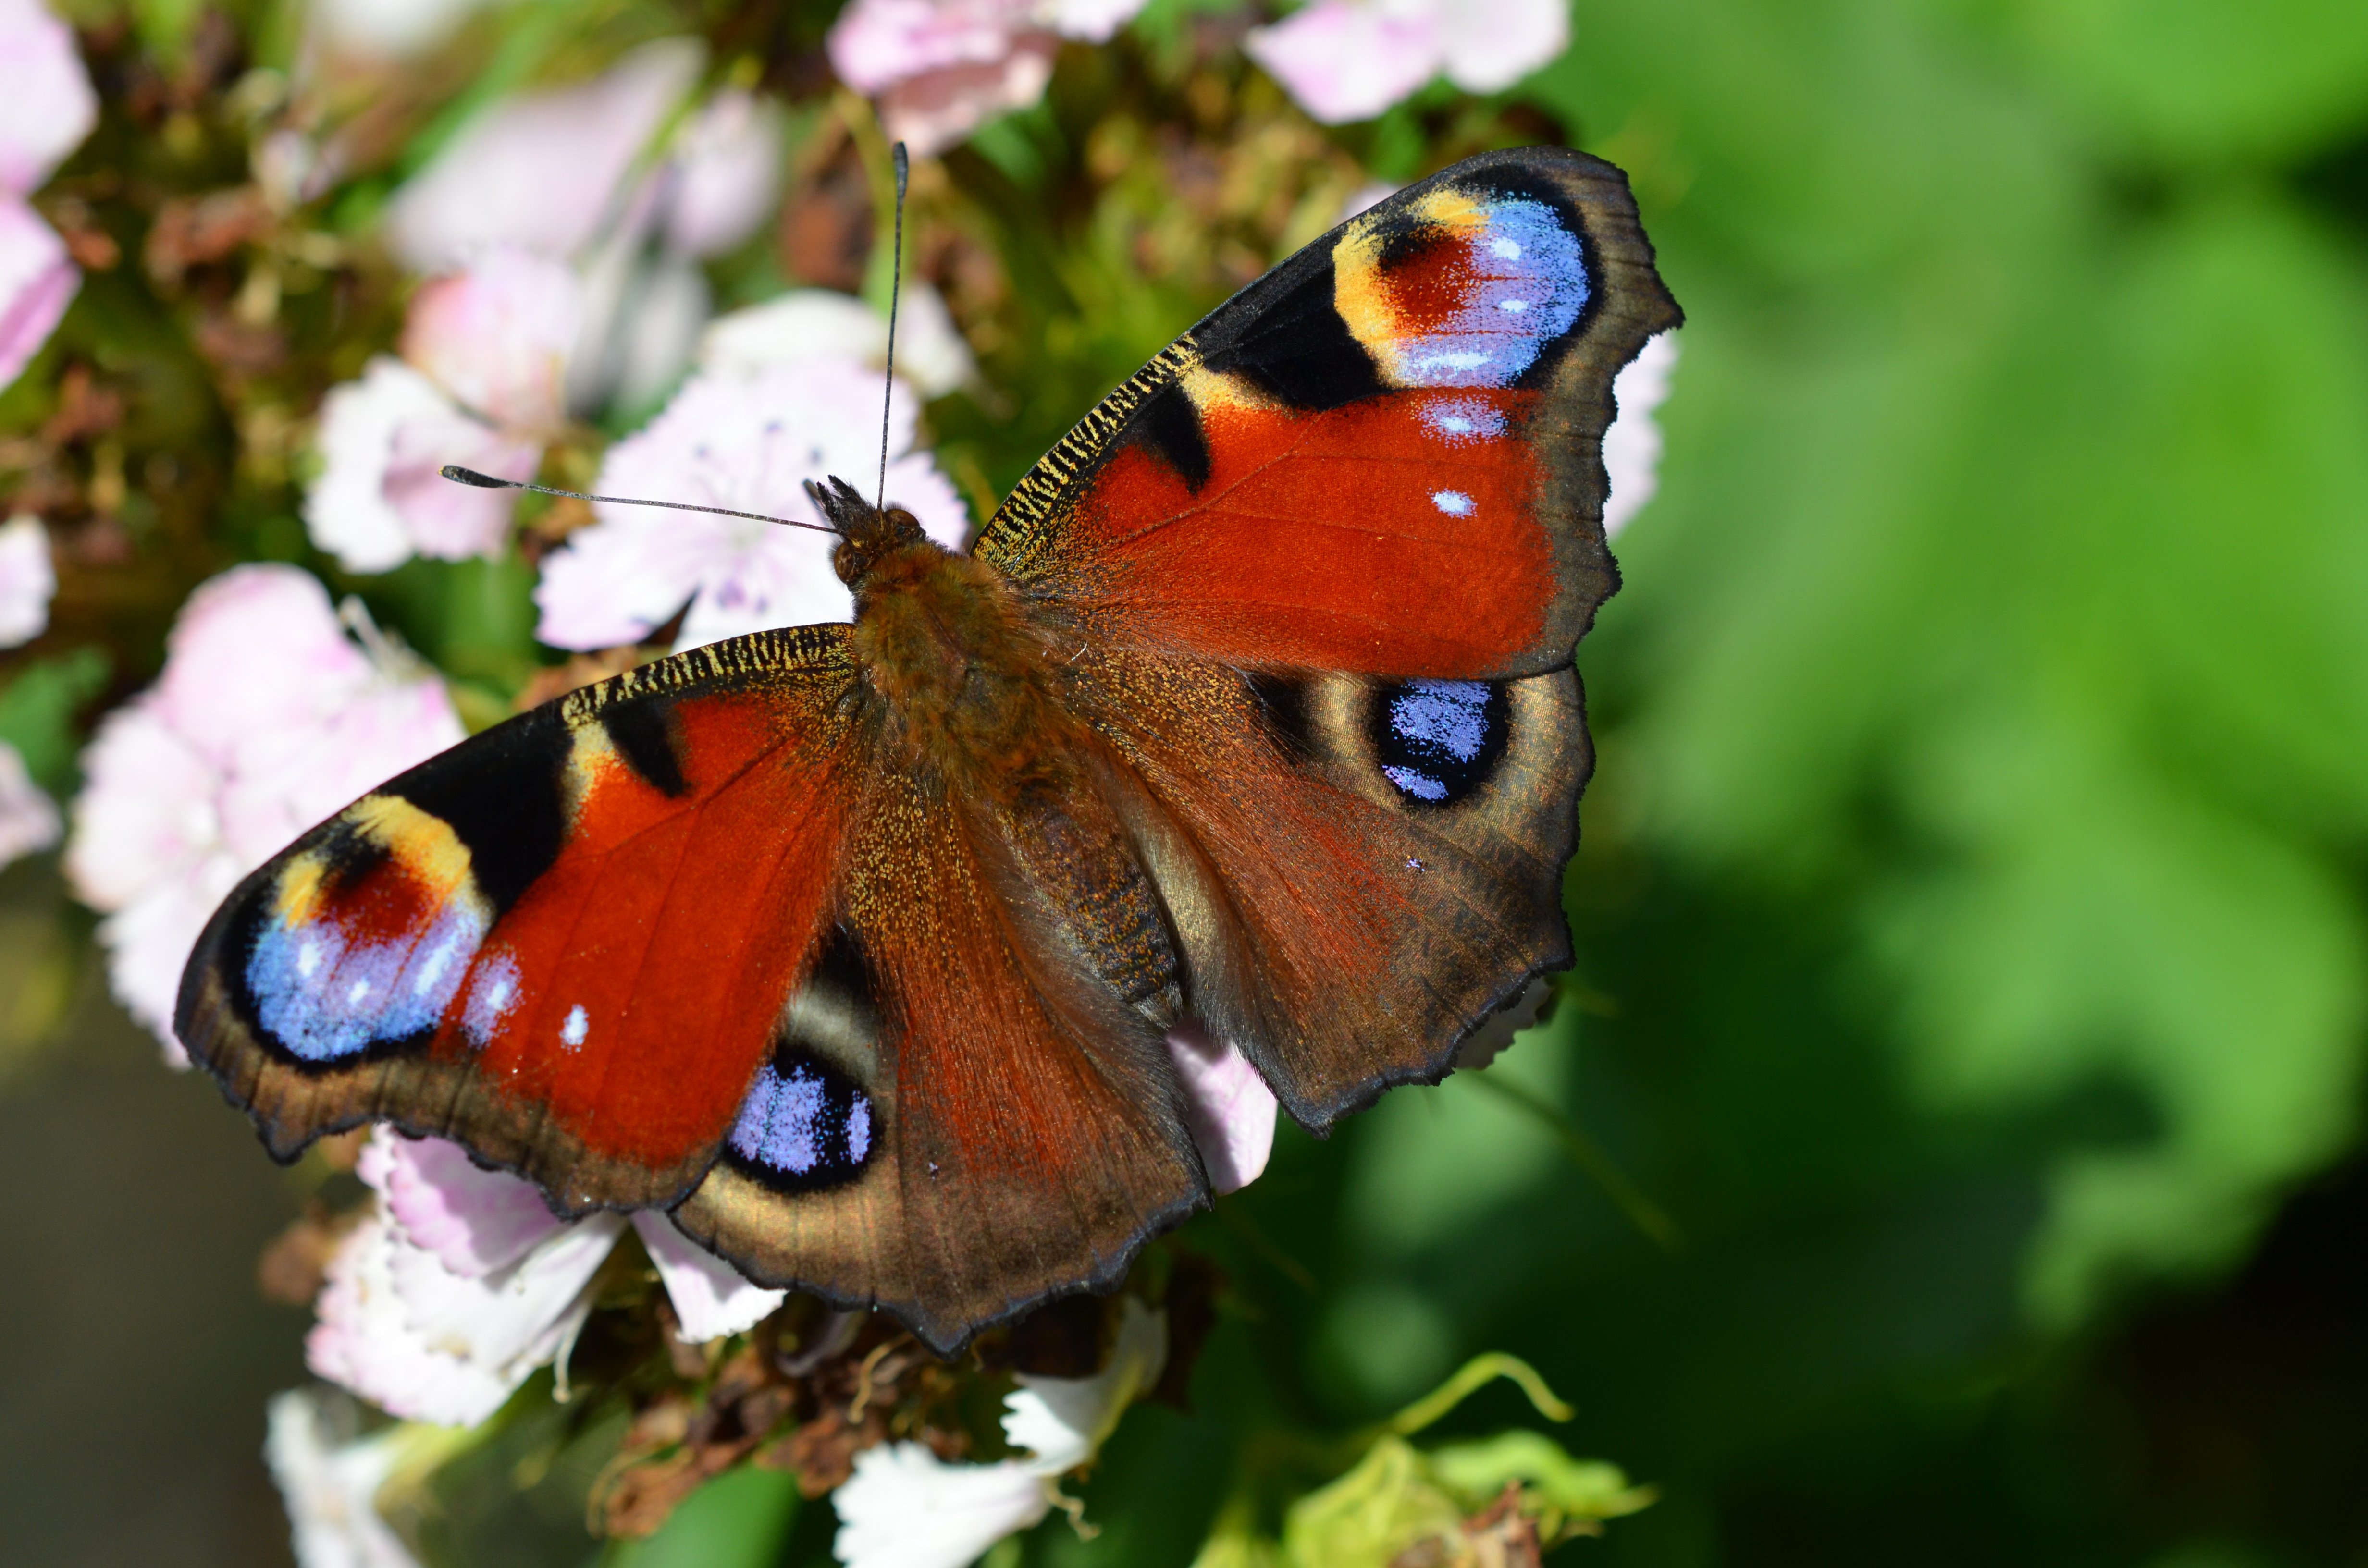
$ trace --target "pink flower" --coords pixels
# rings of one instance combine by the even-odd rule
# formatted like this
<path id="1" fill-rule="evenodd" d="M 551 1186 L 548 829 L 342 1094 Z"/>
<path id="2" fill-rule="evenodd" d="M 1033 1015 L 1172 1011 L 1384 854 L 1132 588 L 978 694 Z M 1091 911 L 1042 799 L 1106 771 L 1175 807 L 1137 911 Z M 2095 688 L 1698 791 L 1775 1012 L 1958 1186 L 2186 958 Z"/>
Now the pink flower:
<path id="1" fill-rule="evenodd" d="M 854 0 L 835 23 L 826 44 L 835 70 L 850 85 L 879 99 L 884 129 L 920 156 L 954 145 L 989 118 L 1038 102 L 1050 78 L 1053 55 L 1063 37 L 1101 43 L 1143 8 L 1144 0 Z"/>
<path id="2" fill-rule="evenodd" d="M 61 822 L 54 802 L 29 777 L 21 754 L 9 743 L 0 739 L 0 868 L 26 855 L 47 849 L 58 840 Z"/>
<path id="3" fill-rule="evenodd" d="M 387 214 L 388 237 L 397 256 L 416 271 L 430 273 L 459 267 L 486 247 L 507 244 L 556 259 L 580 252 L 611 220 L 624 177 L 698 78 L 702 51 L 692 40 L 668 39 L 642 47 L 599 78 L 577 85 L 503 99 L 474 117 L 394 199 Z"/>
<path id="4" fill-rule="evenodd" d="M 59 164 L 85 140 L 97 122 L 98 100 L 68 26 L 39 0 L 0 0 L 0 188 L 23 196 L 40 187 Z"/>
<path id="5" fill-rule="evenodd" d="M 360 380 L 334 388 L 324 401 L 318 440 L 324 468 L 308 491 L 303 512 L 312 539 L 352 572 L 387 571 L 416 553 L 443 560 L 498 553 L 505 541 L 515 494 L 454 484 L 440 478 L 441 466 L 455 462 L 507 479 L 531 479 L 545 443 L 564 418 L 568 356 L 578 334 L 580 308 L 575 276 L 564 266 L 507 246 L 487 252 L 468 270 L 429 283 L 414 298 L 402 345 L 404 359 L 374 358 Z"/>
<path id="6" fill-rule="evenodd" d="M 1187 1121 L 1215 1193 L 1224 1194 L 1246 1187 L 1263 1172 L 1270 1153 L 1278 1113 L 1278 1100 L 1236 1046 L 1212 1039 L 1198 1022 L 1187 1020 L 1168 1034 L 1167 1041 L 1171 1058 L 1188 1094 Z"/>
<path id="7" fill-rule="evenodd" d="M 1675 335 L 1665 332 L 1648 340 L 1637 357 L 1616 375 L 1613 390 L 1617 415 L 1605 435 L 1602 453 L 1610 483 L 1603 511 L 1603 526 L 1607 538 L 1615 535 L 1655 496 L 1663 442 L 1655 415 L 1668 395 L 1679 352 Z"/>
<path id="8" fill-rule="evenodd" d="M 672 251 L 689 256 L 715 256 L 733 251 L 752 237 L 771 211 L 780 190 L 783 159 L 784 117 L 779 106 L 737 89 L 724 89 L 709 101 L 677 135 L 670 169 L 672 187 L 664 219 L 666 243 Z"/>
<path id="9" fill-rule="evenodd" d="M 459 741 L 462 733 L 439 680 L 407 669 L 395 654 L 370 654 L 347 635 L 318 581 L 294 567 L 264 564 L 238 567 L 201 585 L 184 608 L 168 642 L 166 667 L 155 687 L 109 714 L 82 760 L 85 782 L 74 803 L 65 869 L 79 898 L 108 915 L 99 930 L 117 998 L 159 1038 L 174 1065 L 185 1061 L 170 1023 L 181 971 L 204 921 L 239 879 L 303 831 L 390 777 Z"/>
<path id="10" fill-rule="evenodd" d="M 78 289 L 80 278 L 57 233 L 18 196 L 0 190 L 0 387 L 14 381 L 50 337 Z"/>
<path id="11" fill-rule="evenodd" d="M 638 641 L 689 603 L 679 648 L 768 628 L 849 619 L 852 600 L 829 566 L 830 535 L 766 523 L 643 507 L 609 506 L 548 560 L 535 597 L 542 613 L 538 636 L 554 646 L 590 649 Z M 847 360 L 819 359 L 745 378 L 696 375 L 645 429 L 611 448 L 594 489 L 602 494 L 687 502 L 820 522 L 801 483 L 836 473 L 860 483 L 878 472 L 881 381 L 875 372 Z M 913 400 L 900 384 L 889 432 L 888 500 L 912 509 L 933 537 L 953 546 L 967 531 L 967 512 L 957 494 L 926 454 L 910 451 L 917 420 Z"/>
<path id="12" fill-rule="evenodd" d="M 55 592 L 56 580 L 47 532 L 39 517 L 21 513 L 0 526 L 0 647 L 12 647 L 30 641 L 47 628 L 49 604 Z"/>
<path id="13" fill-rule="evenodd" d="M 853 1473 L 832 1496 L 841 1525 L 834 1548 L 845 1568 L 966 1568 L 997 1541 L 1044 1518 L 1055 1496 L 1057 1477 L 1090 1460 L 1132 1403 L 1155 1386 L 1167 1359 L 1166 1317 L 1130 1297 L 1122 1301 L 1121 1325 L 1109 1364 L 1089 1379 L 1062 1379 L 1019 1374 L 1002 1422 L 1008 1442 L 1030 1457 L 987 1464 L 949 1464 L 917 1443 L 901 1442 L 871 1449 L 857 1458 Z"/>
<path id="14" fill-rule="evenodd" d="M 1336 124 L 1374 118 L 1442 72 L 1459 88 L 1481 95 L 1503 90 L 1559 56 L 1570 40 L 1567 0 L 1315 0 L 1279 23 L 1255 29 L 1245 39 L 1244 50 L 1318 120 Z"/>
<path id="15" fill-rule="evenodd" d="M 84 141 L 97 121 L 97 100 L 69 28 L 37 0 L 0 0 L 0 388 L 13 381 L 49 338 L 78 288 L 79 277 L 58 236 L 24 200 Z"/>
<path id="16" fill-rule="evenodd" d="M 590 1309 L 589 1283 L 629 1221 L 609 1213 L 573 1222 L 553 1218 L 534 1186 L 518 1176 L 476 1166 L 460 1146 L 438 1139 L 412 1140 L 381 1129 L 365 1150 L 357 1171 L 379 1196 L 379 1210 L 341 1247 L 332 1261 L 306 1350 L 312 1369 L 401 1416 L 448 1425 L 473 1425 L 492 1415 L 538 1368 L 562 1358 Z M 785 1293 L 751 1286 L 727 1265 L 690 1242 L 662 1214 L 644 1210 L 630 1221 L 656 1267 L 686 1338 L 696 1343 L 746 1331 L 779 1307 Z"/>

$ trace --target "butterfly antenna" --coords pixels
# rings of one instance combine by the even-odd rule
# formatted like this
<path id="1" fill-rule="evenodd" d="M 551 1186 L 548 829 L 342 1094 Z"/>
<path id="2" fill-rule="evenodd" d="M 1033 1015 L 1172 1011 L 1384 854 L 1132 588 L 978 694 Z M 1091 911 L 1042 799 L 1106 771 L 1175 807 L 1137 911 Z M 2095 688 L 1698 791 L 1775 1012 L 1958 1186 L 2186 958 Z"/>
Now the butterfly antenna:
<path id="1" fill-rule="evenodd" d="M 892 153 L 894 177 L 894 207 L 891 297 L 889 312 L 879 480 L 875 501 L 875 511 L 884 507 L 884 487 L 893 391 L 894 352 L 901 281 L 902 239 L 909 166 L 906 146 L 901 140 L 894 144 Z"/>
<path id="2" fill-rule="evenodd" d="M 836 535 L 840 531 L 832 527 L 722 507 L 656 500 L 591 494 L 529 483 L 501 479 L 459 465 L 444 465 L 439 472 L 443 479 L 474 487 L 516 489 L 592 502 L 686 510 L 761 521 Z"/>

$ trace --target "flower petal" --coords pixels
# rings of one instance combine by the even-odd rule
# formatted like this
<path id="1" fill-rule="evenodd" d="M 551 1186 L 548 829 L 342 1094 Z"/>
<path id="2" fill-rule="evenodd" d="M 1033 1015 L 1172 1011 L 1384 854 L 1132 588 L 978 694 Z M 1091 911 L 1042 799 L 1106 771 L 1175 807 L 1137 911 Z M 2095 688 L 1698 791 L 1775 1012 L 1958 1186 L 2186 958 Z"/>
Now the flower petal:
<path id="1" fill-rule="evenodd" d="M 1435 6 L 1445 74 L 1454 85 L 1475 95 L 1501 92 L 1559 57 L 1570 41 L 1570 7 L 1567 0 L 1455 0 Z"/>
<path id="2" fill-rule="evenodd" d="M 677 38 L 643 46 L 601 77 L 580 85 L 507 98 L 480 113 L 451 138 L 433 162 L 397 193 L 388 211 L 388 238 L 398 257 L 416 271 L 431 274 L 461 265 L 484 247 L 507 243 L 552 257 L 569 256 L 591 240 L 608 216 L 620 183 L 699 76 L 703 50 L 694 40 Z"/>
<path id="3" fill-rule="evenodd" d="M 324 467 L 307 493 L 302 513 L 313 540 L 351 572 L 386 572 L 416 553 L 447 559 L 491 553 L 501 542 L 515 498 L 510 493 L 454 484 L 440 478 L 441 465 L 454 461 L 509 479 L 530 478 L 541 450 L 534 443 L 506 436 L 459 408 L 433 381 L 407 364 L 384 357 L 370 361 L 361 380 L 332 389 L 324 401 L 317 441 Z"/>
<path id="4" fill-rule="evenodd" d="M 465 269 L 427 284 L 413 299 L 401 344 L 404 358 L 469 409 L 498 426 L 534 431 L 555 426 L 563 417 L 566 361 L 582 328 L 582 303 L 575 276 L 568 267 L 508 244 L 483 253 Z"/>
<path id="5" fill-rule="evenodd" d="M 633 1222 L 668 1294 L 685 1340 L 698 1344 L 746 1331 L 779 1308 L 788 1293 L 757 1286 L 745 1279 L 733 1267 L 689 1239 L 666 1214 L 645 1210 L 633 1217 Z"/>
<path id="6" fill-rule="evenodd" d="M 567 1228 L 569 1222 L 553 1216 L 536 1186 L 510 1173 L 479 1167 L 461 1146 L 439 1138 L 409 1138 L 382 1126 L 375 1130 L 356 1167 L 357 1175 L 380 1194 L 388 1215 L 409 1244 L 431 1254 L 453 1274 L 474 1278 L 507 1268 Z"/>
<path id="7" fill-rule="evenodd" d="M 1050 1479 L 1087 1461 L 1108 1437 L 1129 1404 L 1155 1386 L 1167 1359 L 1167 1316 L 1130 1296 L 1122 1298 L 1121 1324 L 1110 1363 L 1092 1378 L 1068 1379 L 1017 1374 L 1019 1390 L 1008 1397 L 1002 1425 L 1010 1445 L 1033 1454 L 1024 1466 L 1031 1472 Z"/>
<path id="8" fill-rule="evenodd" d="M 590 1306 L 586 1288 L 623 1227 L 621 1216 L 599 1215 L 568 1227 L 508 1268 L 477 1278 L 454 1274 L 431 1253 L 406 1242 L 400 1228 L 376 1213 L 354 1230 L 332 1259 L 306 1348 L 310 1368 L 401 1416 L 445 1425 L 473 1425 L 490 1416 L 535 1369 L 550 1362 L 580 1325 Z"/>
<path id="9" fill-rule="evenodd" d="M 1281 84 L 1311 116 L 1322 122 L 1338 124 L 1374 118 L 1424 85 L 1440 70 L 1443 58 L 1437 20 L 1429 7 L 1385 7 L 1355 0 L 1317 0 L 1277 24 L 1253 29 L 1244 38 L 1244 51 Z"/>
<path id="10" fill-rule="evenodd" d="M 265 1457 L 284 1500 L 291 1528 L 291 1545 L 299 1568 L 417 1568 L 416 1562 L 377 1509 L 376 1496 L 401 1459 L 411 1434 L 393 1427 L 357 1440 L 333 1441 L 318 1392 L 302 1389 L 275 1395 L 268 1403 Z"/>
<path id="11" fill-rule="evenodd" d="M 55 592 L 56 579 L 47 531 L 39 517 L 21 513 L 0 525 L 0 647 L 15 647 L 38 636 L 47 626 L 50 603 Z"/>
<path id="12" fill-rule="evenodd" d="M 1269 1156 L 1277 1121 L 1278 1103 L 1274 1095 L 1237 1047 L 1212 1038 L 1197 1021 L 1186 1020 L 1170 1031 L 1166 1043 L 1187 1093 L 1187 1121 L 1206 1168 L 1212 1191 L 1221 1195 L 1247 1186 L 1262 1173 Z"/>
<path id="13" fill-rule="evenodd" d="M 49 339 L 79 287 L 80 273 L 68 258 L 63 239 L 17 196 L 0 191 L 0 388 L 13 382 Z"/>
<path id="14" fill-rule="evenodd" d="M 1050 1511 L 1051 1489 L 1045 1479 L 1017 1464 L 948 1464 L 918 1443 L 900 1442 L 870 1449 L 856 1458 L 852 1475 L 832 1495 L 840 1522 L 834 1551 L 843 1568 L 966 1568 L 1002 1538 L 1036 1524 Z"/>
<path id="15" fill-rule="evenodd" d="M 1664 332 L 1648 339 L 1637 358 L 1617 374 L 1612 388 L 1617 415 L 1603 438 L 1603 458 L 1610 483 L 1603 510 L 1603 525 L 1606 537 L 1616 535 L 1656 494 L 1663 441 L 1656 415 L 1669 392 L 1679 351 L 1675 335 Z"/>
<path id="16" fill-rule="evenodd" d="M 675 154 L 674 188 L 665 222 L 667 243 L 682 255 L 702 257 L 724 255 L 750 239 L 772 213 L 781 181 L 784 119 L 778 103 L 730 87 L 712 97 L 680 132 Z"/>
<path id="17" fill-rule="evenodd" d="M 47 849 L 57 842 L 62 829 L 56 803 L 30 778 L 20 753 L 9 743 L 0 739 L 0 868 L 26 855 Z"/>
<path id="18" fill-rule="evenodd" d="M 0 6 L 0 190 L 23 196 L 43 184 L 52 170 L 86 138 L 97 119 L 97 98 L 69 26 L 38 0 L 9 0 Z"/>

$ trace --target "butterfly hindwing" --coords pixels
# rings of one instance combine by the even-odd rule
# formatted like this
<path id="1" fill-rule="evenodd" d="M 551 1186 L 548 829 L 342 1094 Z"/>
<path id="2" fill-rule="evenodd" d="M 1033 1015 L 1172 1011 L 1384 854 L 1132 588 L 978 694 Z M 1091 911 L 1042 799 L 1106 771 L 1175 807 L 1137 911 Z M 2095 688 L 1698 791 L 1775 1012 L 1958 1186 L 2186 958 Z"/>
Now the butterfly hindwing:
<path id="1" fill-rule="evenodd" d="M 243 882 L 207 926 L 186 972 L 176 1027 L 190 1051 L 253 1116 L 272 1151 L 289 1158 L 320 1133 L 373 1119 L 457 1139 L 483 1158 L 528 1174 L 565 1210 L 673 1201 L 712 1164 L 773 1035 L 782 995 L 814 950 L 836 886 L 858 749 L 841 710 L 852 675 L 842 627 L 821 627 L 737 639 L 649 665 L 506 722 L 395 778 L 313 830 Z"/>
<path id="2" fill-rule="evenodd" d="M 1617 579 L 1601 538 L 1601 437 L 1612 415 L 1611 380 L 1649 336 L 1678 324 L 1619 171 L 1577 152 L 1535 147 L 1474 158 L 1403 191 L 1316 242 L 1222 306 L 1118 389 L 1027 476 L 984 531 L 976 551 L 1048 608 L 1099 636 L 1228 664 L 1438 678 L 1500 678 L 1560 667 Z"/>

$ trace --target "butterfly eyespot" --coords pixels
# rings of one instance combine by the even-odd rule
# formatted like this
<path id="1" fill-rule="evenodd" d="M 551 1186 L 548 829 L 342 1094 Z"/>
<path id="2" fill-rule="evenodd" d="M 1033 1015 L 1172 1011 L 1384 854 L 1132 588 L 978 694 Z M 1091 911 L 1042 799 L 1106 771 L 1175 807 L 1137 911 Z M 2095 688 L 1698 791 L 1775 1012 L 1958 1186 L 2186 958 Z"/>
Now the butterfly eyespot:
<path id="1" fill-rule="evenodd" d="M 860 1175 L 875 1156 L 881 1132 L 870 1096 L 848 1075 L 809 1051 L 783 1051 L 761 1067 L 726 1141 L 726 1160 L 744 1174 L 780 1191 L 797 1192 L 839 1185 Z"/>
<path id="2" fill-rule="evenodd" d="M 1506 746 L 1509 730 L 1509 706 L 1503 687 L 1486 682 L 1422 680 L 1381 689 L 1373 704 L 1370 738 L 1383 775 L 1409 804 L 1441 807 L 1463 799 L 1490 777 Z M 1424 869 L 1420 862 L 1408 860 L 1410 869 Z"/>

